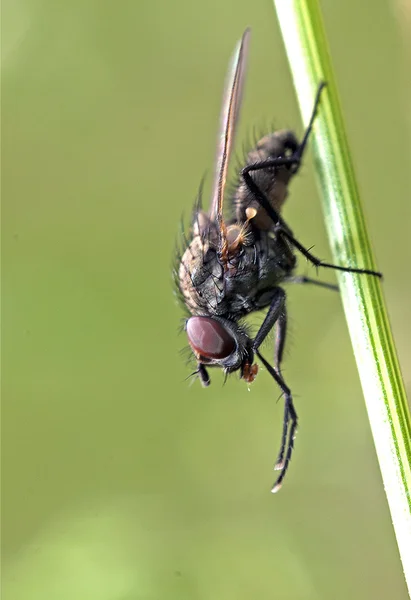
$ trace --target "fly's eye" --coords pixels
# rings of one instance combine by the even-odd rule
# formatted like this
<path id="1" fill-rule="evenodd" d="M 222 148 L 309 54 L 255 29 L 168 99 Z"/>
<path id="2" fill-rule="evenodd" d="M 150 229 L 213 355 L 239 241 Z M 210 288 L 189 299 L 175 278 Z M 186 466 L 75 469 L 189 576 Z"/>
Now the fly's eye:
<path id="1" fill-rule="evenodd" d="M 187 323 L 186 329 L 189 342 L 195 354 L 208 359 L 223 359 L 229 356 L 235 350 L 236 344 L 234 339 L 224 326 L 214 319 L 207 317 L 191 317 Z"/>

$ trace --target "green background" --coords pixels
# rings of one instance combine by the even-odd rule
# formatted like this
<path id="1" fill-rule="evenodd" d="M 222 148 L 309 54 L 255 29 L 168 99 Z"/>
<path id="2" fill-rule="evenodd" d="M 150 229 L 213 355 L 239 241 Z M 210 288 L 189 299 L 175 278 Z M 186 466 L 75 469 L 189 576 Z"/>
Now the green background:
<path id="1" fill-rule="evenodd" d="M 295 395 L 301 422 L 293 462 L 283 490 L 274 496 L 269 493 L 283 416 L 279 393 L 263 370 L 250 388 L 233 376 L 223 388 L 221 375 L 215 372 L 209 390 L 183 380 L 189 373 L 179 352 L 186 337 L 177 333 L 182 313 L 173 298 L 170 267 L 181 212 L 189 213 L 203 171 L 211 172 L 223 82 L 230 55 L 245 26 L 252 26 L 252 43 L 239 143 L 253 128 L 290 127 L 301 133 L 301 123 L 275 15 L 270 2 L 165 0 L 106 2 L 99 0 L 4 0 L 2 52 L 3 344 L 3 596 L 7 600 L 99 600 L 386 599 L 404 600 L 407 595 L 339 296 L 317 288 L 289 288 L 290 327 L 284 373 Z M 378 267 L 385 275 L 384 287 L 406 383 L 410 384 L 409 330 L 411 286 L 409 277 L 411 212 L 409 89 L 404 4 L 383 2 L 324 0 L 322 5 L 354 159 Z M 309 155 L 297 181 L 293 182 L 285 215 L 298 237 L 324 259 L 330 256 Z M 299 258 L 300 272 L 315 276 L 315 271 Z M 333 274 L 321 273 L 322 278 L 333 281 Z"/>

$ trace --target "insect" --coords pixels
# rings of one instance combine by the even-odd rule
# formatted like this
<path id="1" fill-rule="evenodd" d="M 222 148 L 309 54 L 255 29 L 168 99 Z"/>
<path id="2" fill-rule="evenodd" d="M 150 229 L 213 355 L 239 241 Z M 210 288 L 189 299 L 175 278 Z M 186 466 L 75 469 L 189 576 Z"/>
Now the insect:
<path id="1" fill-rule="evenodd" d="M 284 414 L 280 448 L 274 469 L 280 472 L 272 488 L 273 494 L 280 489 L 292 456 L 298 420 L 291 391 L 282 375 L 281 368 L 287 327 L 286 294 L 280 284 L 288 282 L 309 283 L 333 288 L 337 287 L 306 277 L 295 276 L 296 249 L 315 266 L 381 277 L 380 273 L 371 270 L 341 266 L 321 261 L 298 241 L 280 214 L 287 195 L 290 181 L 298 172 L 326 83 L 319 84 L 310 121 L 301 141 L 289 130 L 280 130 L 263 137 L 247 155 L 238 182 L 229 200 L 232 216 L 227 220 L 223 213 L 228 165 L 234 142 L 245 76 L 245 65 L 248 52 L 250 32 L 247 28 L 236 48 L 228 74 L 221 115 L 220 130 L 210 208 L 208 212 L 201 208 L 201 191 L 195 207 L 189 241 L 185 238 L 185 249 L 178 255 L 175 277 L 180 296 L 190 316 L 185 321 L 186 335 L 197 364 L 195 374 L 204 386 L 210 385 L 209 368 L 221 367 L 226 375 L 238 371 L 241 378 L 250 383 L 255 379 L 259 366 L 254 362 L 257 358 L 278 385 L 284 398 Z M 244 323 L 244 316 L 268 308 L 262 324 L 254 338 Z M 273 365 L 260 352 L 261 345 L 274 327 L 276 331 Z"/>

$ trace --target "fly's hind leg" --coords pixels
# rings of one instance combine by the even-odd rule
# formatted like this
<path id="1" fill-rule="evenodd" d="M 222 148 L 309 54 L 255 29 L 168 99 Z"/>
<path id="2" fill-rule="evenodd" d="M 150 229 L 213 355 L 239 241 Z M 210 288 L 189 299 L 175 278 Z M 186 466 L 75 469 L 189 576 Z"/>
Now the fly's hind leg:
<path id="1" fill-rule="evenodd" d="M 341 266 L 322 261 L 314 255 L 295 238 L 279 214 L 273 207 L 266 196 L 258 186 L 250 174 L 255 171 L 284 166 L 290 168 L 294 168 L 294 173 L 298 170 L 311 132 L 319 104 L 322 91 L 326 85 L 323 81 L 318 87 L 313 110 L 310 121 L 303 138 L 302 142 L 291 156 L 282 156 L 247 165 L 242 169 L 241 174 L 250 192 L 273 221 L 274 231 L 285 239 L 314 265 L 317 267 L 323 267 L 350 273 L 367 274 L 381 278 L 381 273 L 370 269 L 356 268 L 345 266 Z"/>

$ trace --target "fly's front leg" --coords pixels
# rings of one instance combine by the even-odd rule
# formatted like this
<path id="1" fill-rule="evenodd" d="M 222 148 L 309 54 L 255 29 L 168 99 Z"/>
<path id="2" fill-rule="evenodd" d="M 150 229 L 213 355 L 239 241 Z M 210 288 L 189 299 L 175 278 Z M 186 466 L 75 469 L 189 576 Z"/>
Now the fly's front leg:
<path id="1" fill-rule="evenodd" d="M 285 449 L 287 444 L 287 436 L 290 419 L 297 427 L 297 416 L 293 404 L 291 392 L 288 389 L 288 393 L 285 393 L 285 402 L 283 422 L 283 429 L 280 449 L 275 466 L 275 470 L 284 470 L 285 465 L 284 458 Z M 287 315 L 285 303 L 277 321 L 276 326 L 274 362 L 276 370 L 282 379 L 281 366 L 285 344 L 287 328 Z M 289 443 L 293 444 L 294 434 L 293 433 Z M 287 465 L 288 467 L 289 458 L 287 459 Z"/>
<path id="2" fill-rule="evenodd" d="M 282 390 L 285 398 L 283 432 L 282 443 L 279 456 L 275 466 L 275 470 L 281 470 L 281 473 L 272 487 L 272 493 L 276 493 L 281 487 L 289 465 L 294 447 L 294 440 L 297 428 L 298 418 L 293 404 L 292 395 L 290 390 L 282 378 L 277 372 L 257 350 L 256 354 Z M 291 420 L 291 425 L 288 429 L 288 425 Z M 288 433 L 288 443 L 287 440 L 287 431 Z M 287 452 L 284 451 L 287 446 Z"/>
<path id="3" fill-rule="evenodd" d="M 199 363 L 198 362 L 198 367 L 197 374 L 203 387 L 208 387 L 210 384 L 210 378 L 207 371 L 205 366 L 203 364 Z"/>
<path id="4" fill-rule="evenodd" d="M 281 373 L 281 365 L 285 343 L 287 323 L 285 304 L 286 293 L 280 288 L 276 288 L 276 292 L 273 299 L 267 314 L 255 338 L 253 345 L 253 349 L 282 391 L 285 399 L 284 408 L 283 426 L 280 450 L 275 465 L 275 470 L 281 470 L 281 473 L 277 479 L 272 489 L 273 493 L 277 492 L 281 487 L 290 462 L 294 446 L 294 440 L 296 432 L 298 419 L 294 406 L 291 392 L 284 380 Z M 274 361 L 275 366 L 273 368 L 260 353 L 259 348 L 262 343 L 274 326 L 276 326 L 276 331 Z"/>

